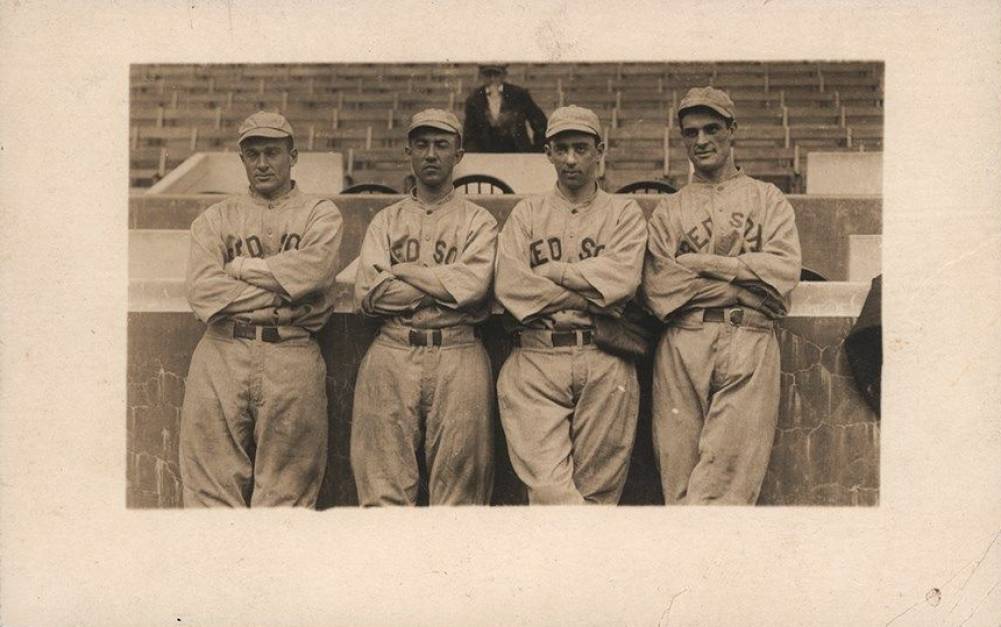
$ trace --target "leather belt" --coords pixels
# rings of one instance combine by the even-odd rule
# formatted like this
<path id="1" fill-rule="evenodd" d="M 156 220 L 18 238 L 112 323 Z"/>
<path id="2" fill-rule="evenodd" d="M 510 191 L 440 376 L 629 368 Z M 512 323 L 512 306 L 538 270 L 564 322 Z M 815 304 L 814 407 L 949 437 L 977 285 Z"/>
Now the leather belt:
<path id="1" fill-rule="evenodd" d="M 513 336 L 514 345 L 520 347 L 526 345 L 525 340 L 531 339 L 536 340 L 533 344 L 538 344 L 542 343 L 554 347 L 568 347 L 589 345 L 593 343 L 593 332 L 590 328 L 581 330 L 563 331 L 523 331 L 518 333 Z"/>
<path id="2" fill-rule="evenodd" d="M 703 309 L 701 319 L 705 322 L 711 322 L 726 323 L 736 327 L 743 326 L 751 326 L 761 328 L 770 328 L 774 326 L 774 322 L 763 314 L 755 310 L 741 307 L 717 307 Z"/>
<path id="3" fill-rule="evenodd" d="M 442 344 L 442 334 L 440 330 L 434 330 L 426 331 L 411 329 L 409 332 L 409 344 L 412 346 L 435 346 L 440 347 Z"/>
<path id="4" fill-rule="evenodd" d="M 279 333 L 278 328 L 273 326 L 262 326 L 239 322 L 233 322 L 233 337 L 236 338 L 259 340 L 264 342 L 275 343 L 281 342 L 283 339 Z"/>
<path id="5" fill-rule="evenodd" d="M 394 325 L 384 325 L 380 331 L 380 339 L 395 344 L 414 347 L 445 347 L 475 342 L 480 336 L 479 328 L 469 325 L 458 325 L 437 329 L 417 329 Z"/>

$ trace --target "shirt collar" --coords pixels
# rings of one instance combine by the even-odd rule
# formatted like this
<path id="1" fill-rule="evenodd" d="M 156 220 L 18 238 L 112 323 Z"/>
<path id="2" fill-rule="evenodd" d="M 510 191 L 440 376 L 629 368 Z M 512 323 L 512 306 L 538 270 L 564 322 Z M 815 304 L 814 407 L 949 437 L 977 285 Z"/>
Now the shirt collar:
<path id="1" fill-rule="evenodd" d="M 572 209 L 582 209 L 592 205 L 602 192 L 602 191 L 595 180 L 593 193 L 583 200 L 575 202 L 566 197 L 559 187 L 558 183 L 555 184 L 553 190 L 555 197 Z"/>
<path id="2" fill-rule="evenodd" d="M 455 198 L 456 191 L 454 187 L 451 188 L 449 192 L 440 198 L 432 202 L 428 203 L 421 200 L 417 195 L 416 186 L 410 192 L 410 200 L 418 205 L 423 211 L 434 211 L 447 204 Z"/>
<path id="3" fill-rule="evenodd" d="M 733 180 L 743 175 L 743 170 L 738 166 L 732 174 L 725 178 L 719 181 L 711 181 L 700 176 L 697 172 L 693 174 L 693 178 L 692 182 L 703 184 L 717 184 Z"/>
<path id="4" fill-rule="evenodd" d="M 296 184 L 295 180 L 292 180 L 290 190 L 278 198 L 266 198 L 255 191 L 252 186 L 248 186 L 250 198 L 259 204 L 274 206 L 282 204 L 300 195 L 301 193 Z"/>

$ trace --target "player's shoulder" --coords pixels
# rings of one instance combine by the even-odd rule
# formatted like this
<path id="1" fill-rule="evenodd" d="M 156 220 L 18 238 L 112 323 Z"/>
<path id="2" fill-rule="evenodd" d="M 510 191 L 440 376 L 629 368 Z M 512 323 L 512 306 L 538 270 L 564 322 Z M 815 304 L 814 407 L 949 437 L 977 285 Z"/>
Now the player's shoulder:
<path id="1" fill-rule="evenodd" d="M 370 225 L 376 223 L 387 224 L 395 222 L 401 219 L 405 215 L 407 206 L 411 200 L 409 197 L 405 197 L 388 205 L 377 211 L 370 222 Z"/>
<path id="2" fill-rule="evenodd" d="M 650 214 L 650 219 L 668 214 L 675 211 L 679 211 L 685 199 L 694 194 L 694 187 L 686 185 L 682 187 L 676 192 L 669 194 L 658 194 L 656 203 Z"/>
<path id="3" fill-rule="evenodd" d="M 192 222 L 192 229 L 208 224 L 212 224 L 217 225 L 229 219 L 231 215 L 240 211 L 243 205 L 243 200 L 247 198 L 246 195 L 241 195 L 235 194 L 227 196 L 205 208 Z"/>
<path id="4" fill-rule="evenodd" d="M 332 214 L 341 215 L 341 211 L 337 204 L 330 198 L 326 195 L 320 194 L 307 194 L 303 193 L 303 204 L 313 212 L 319 214 Z"/>
<path id="5" fill-rule="evenodd" d="M 482 206 L 464 197 L 460 197 L 457 203 L 459 211 L 464 215 L 474 219 L 480 221 L 496 224 L 496 219 L 490 211 Z"/>
<path id="6" fill-rule="evenodd" d="M 791 207 L 785 193 L 777 186 L 773 183 L 745 175 L 742 183 L 757 192 L 767 205 L 772 206 L 778 205 Z"/>
<path id="7" fill-rule="evenodd" d="M 526 196 L 517 202 L 512 209 L 512 213 L 526 214 L 530 215 L 545 210 L 550 193 L 537 194 Z"/>

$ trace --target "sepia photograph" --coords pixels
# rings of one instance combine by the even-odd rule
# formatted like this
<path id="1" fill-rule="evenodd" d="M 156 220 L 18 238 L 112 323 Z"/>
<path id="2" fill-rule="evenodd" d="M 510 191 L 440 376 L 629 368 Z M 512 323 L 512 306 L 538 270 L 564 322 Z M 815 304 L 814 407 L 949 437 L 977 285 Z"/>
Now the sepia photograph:
<path id="1" fill-rule="evenodd" d="M 883 65 L 882 61 L 687 61 L 664 62 L 131 65 L 130 70 L 128 401 L 128 507 L 133 507 L 584 504 L 627 505 L 700 504 L 878 506 L 879 498 Z M 253 143 L 276 144 L 282 158 L 267 159 Z M 633 345 L 607 345 L 610 332 Z"/>
<path id="2" fill-rule="evenodd" d="M 1001 612 L 1001 360 L 998 356 L 1001 252 L 1001 6 L 980 0 L 951 4 L 771 0 L 506 3 L 215 0 L 147 3 L 10 0 L 0 5 L 0 167 L 4 226 L 0 234 L 0 625 L 854 625 L 994 627 Z"/>

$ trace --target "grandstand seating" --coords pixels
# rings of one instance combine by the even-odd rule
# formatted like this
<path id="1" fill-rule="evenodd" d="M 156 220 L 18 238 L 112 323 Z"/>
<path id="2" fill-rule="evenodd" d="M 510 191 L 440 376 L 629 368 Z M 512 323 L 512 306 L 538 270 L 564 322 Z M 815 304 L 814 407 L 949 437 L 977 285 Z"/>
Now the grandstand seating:
<path id="1" fill-rule="evenodd" d="M 740 128 L 735 150 L 736 161 L 749 173 L 776 181 L 786 191 L 801 191 L 805 162 L 811 150 L 881 150 L 883 138 L 883 67 L 879 62 L 792 62 L 685 63 L 657 62 L 589 63 L 517 63 L 509 65 L 509 80 L 530 89 L 536 102 L 548 113 L 564 103 L 592 107 L 599 115 L 610 147 L 603 170 L 607 190 L 639 180 L 666 180 L 679 187 L 687 182 L 689 169 L 676 126 L 676 107 L 688 87 L 711 84 L 728 91 L 737 105 Z M 130 182 L 133 187 L 148 187 L 192 153 L 205 150 L 232 150 L 236 128 L 247 115 L 259 109 L 282 110 L 296 129 L 300 151 L 343 151 L 350 181 L 382 183 L 399 189 L 408 169 L 400 149 L 409 117 L 425 107 L 446 108 L 462 116 L 465 97 L 477 84 L 477 64 L 301 64 L 133 65 L 130 72 Z"/>

